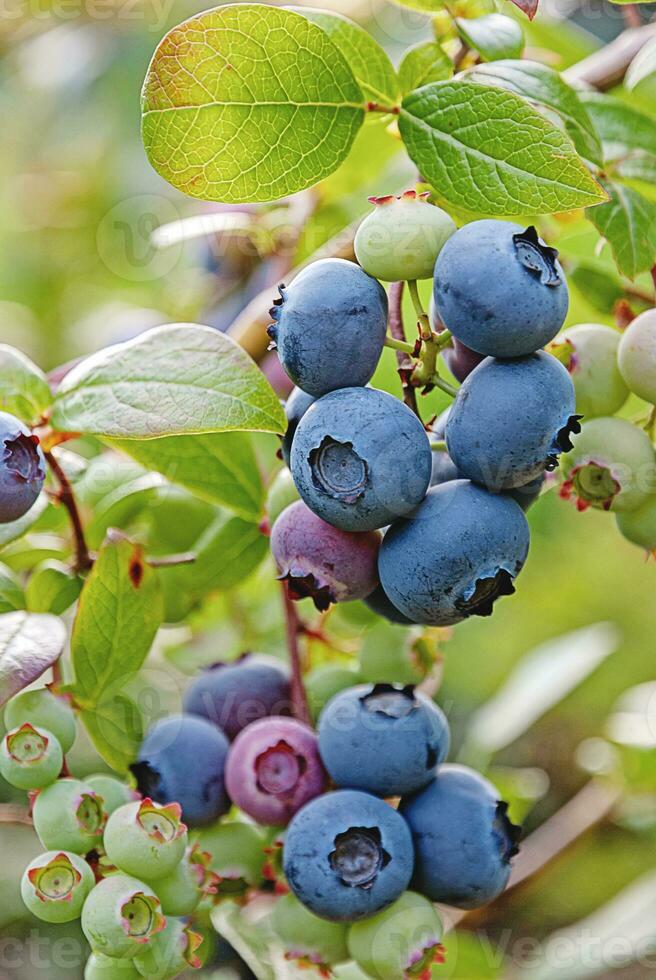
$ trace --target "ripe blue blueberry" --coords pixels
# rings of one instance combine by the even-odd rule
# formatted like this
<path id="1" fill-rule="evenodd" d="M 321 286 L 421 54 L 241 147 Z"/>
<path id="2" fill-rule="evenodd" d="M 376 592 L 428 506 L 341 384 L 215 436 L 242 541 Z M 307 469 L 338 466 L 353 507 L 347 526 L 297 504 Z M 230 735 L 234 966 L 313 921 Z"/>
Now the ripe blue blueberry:
<path id="1" fill-rule="evenodd" d="M 295 599 L 311 597 L 317 609 L 326 610 L 332 603 L 366 598 L 378 585 L 377 560 L 381 537 L 379 531 L 349 532 L 337 529 L 320 518 L 302 501 L 298 501 L 285 509 L 273 526 L 271 534 L 271 551 L 282 578 L 287 584 L 291 597 Z"/>
<path id="2" fill-rule="evenodd" d="M 514 593 L 513 581 L 524 565 L 529 545 L 529 529 L 525 516 L 516 502 L 503 494 L 491 494 L 468 481 L 456 480 L 431 489 L 425 499 L 410 518 L 396 522 L 385 535 L 379 558 L 379 569 L 382 585 L 393 603 L 413 622 L 430 625 L 452 625 L 472 615 L 490 615 L 496 598 Z"/>
<path id="3" fill-rule="evenodd" d="M 431 900 L 469 909 L 486 904 L 503 891 L 510 875 L 512 857 L 516 854 L 520 830 L 508 819 L 506 802 L 500 801 L 495 787 L 473 770 L 457 765 L 446 765 L 440 769 L 435 780 L 422 790 L 402 800 L 400 810 L 411 829 L 416 855 L 413 887 Z"/>
<path id="4" fill-rule="evenodd" d="M 291 449 L 296 429 L 301 419 L 310 406 L 315 402 L 316 398 L 296 386 L 291 393 L 285 404 L 285 413 L 287 420 L 287 429 L 283 438 L 281 449 L 283 460 L 289 468 L 290 462 Z"/>
<path id="5" fill-rule="evenodd" d="M 230 740 L 234 739 L 241 730 L 254 721 L 267 716 L 289 714 L 291 701 L 288 670 L 280 660 L 270 656 L 247 653 L 230 662 L 218 662 L 200 673 L 192 682 L 186 692 L 183 704 L 186 713 L 201 716 L 219 726 Z"/>
<path id="6" fill-rule="evenodd" d="M 374 914 L 393 902 L 407 887 L 412 875 L 414 859 L 411 836 L 406 822 L 387 803 L 369 794 L 352 790 L 338 790 L 311 801 L 293 819 L 286 834 L 284 846 L 284 869 L 290 887 L 299 900 L 317 916 L 334 921 L 354 921 Z"/>
<path id="7" fill-rule="evenodd" d="M 369 388 L 350 388 L 334 392 L 317 401 L 305 414 L 297 428 L 292 449 L 291 469 L 298 491 L 309 507 L 321 518 L 334 526 L 346 531 L 366 531 L 383 527 L 398 517 L 408 514 L 423 498 L 429 485 L 432 457 L 427 435 L 419 419 L 405 404 L 387 393 Z"/>
<path id="8" fill-rule="evenodd" d="M 570 435 L 580 431 L 579 416 L 575 415 L 574 387 L 567 370 L 550 354 L 540 352 L 512 360 L 487 359 L 472 372 L 460 388 L 446 423 L 446 440 L 450 456 L 461 474 L 493 491 L 508 490 L 523 486 L 543 475 L 544 471 L 556 469 L 560 453 L 569 451 L 572 447 Z"/>
<path id="9" fill-rule="evenodd" d="M 373 375 L 383 347 L 387 326 L 388 306 L 386 294 L 381 285 L 354 263 L 335 257 L 314 262 L 301 271 L 288 287 L 280 286 L 280 296 L 270 312 L 274 322 L 267 331 L 277 349 L 281 363 L 291 379 L 307 393 L 318 397 L 338 388 L 365 385 Z"/>
<path id="10" fill-rule="evenodd" d="M 395 607 L 380 584 L 373 592 L 363 600 L 365 604 L 371 611 L 393 623 L 408 625 L 412 622 L 402 612 Z"/>
<path id="11" fill-rule="evenodd" d="M 148 730 L 140 748 L 137 760 L 131 767 L 141 794 L 161 803 L 179 802 L 185 824 L 194 827 L 211 823 L 228 811 L 230 804 L 224 785 L 224 772 L 229 743 L 222 730 L 204 718 L 187 715 L 178 715 L 165 718 L 157 722 Z"/>
<path id="12" fill-rule="evenodd" d="M 0 524 L 12 522 L 18 519 L 28 512 L 35 502 L 41 491 L 45 480 L 45 459 L 38 440 L 23 423 L 8 413 L 0 411 Z"/>
<path id="13" fill-rule="evenodd" d="M 382 683 L 359 685 L 343 691 L 332 698 L 320 716 L 318 729 L 320 754 L 330 776 L 338 786 L 366 791 L 384 797 L 405 795 L 419 789 L 432 780 L 436 769 L 446 758 L 450 740 L 448 724 L 442 711 L 432 700 L 410 686 L 404 688 Z"/>
<path id="14" fill-rule="evenodd" d="M 485 219 L 467 224 L 448 240 L 437 259 L 434 280 L 434 297 L 437 314 L 454 336 L 473 351 L 497 357 L 516 357 L 531 353 L 543 347 L 558 333 L 566 317 L 568 306 L 568 291 L 563 271 L 557 259 L 558 253 L 541 240 L 533 227 L 526 228 L 500 220 Z"/>

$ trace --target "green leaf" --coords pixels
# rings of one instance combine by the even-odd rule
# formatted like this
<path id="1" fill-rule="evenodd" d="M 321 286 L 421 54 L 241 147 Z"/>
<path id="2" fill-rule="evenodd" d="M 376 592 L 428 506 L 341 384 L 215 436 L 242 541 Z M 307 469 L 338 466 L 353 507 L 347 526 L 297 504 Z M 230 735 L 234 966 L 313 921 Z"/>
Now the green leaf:
<path id="1" fill-rule="evenodd" d="M 568 279 L 570 286 L 574 284 L 579 291 L 597 311 L 607 314 L 611 314 L 617 301 L 626 295 L 624 288 L 618 277 L 614 277 L 605 269 L 600 269 L 585 263 L 578 263 L 569 270 Z"/>
<path id="2" fill-rule="evenodd" d="M 68 609 L 78 599 L 82 586 L 82 580 L 77 576 L 71 573 L 61 562 L 50 561 L 45 563 L 34 571 L 29 580 L 25 592 L 28 609 L 33 612 L 50 612 L 56 615 L 60 615 Z"/>
<path id="3" fill-rule="evenodd" d="M 398 68 L 398 74 L 401 90 L 404 95 L 428 83 L 449 79 L 454 73 L 454 64 L 438 42 L 429 41 L 411 47 L 405 54 Z"/>
<path id="4" fill-rule="evenodd" d="M 0 614 L 25 609 L 25 598 L 23 590 L 18 579 L 12 570 L 6 566 L 0 564 Z"/>
<path id="5" fill-rule="evenodd" d="M 589 116 L 602 142 L 604 161 L 609 162 L 624 157 L 634 151 L 644 151 L 656 156 L 656 121 L 649 116 L 619 99 L 598 93 L 581 92 L 580 97 L 586 108 Z"/>
<path id="6" fill-rule="evenodd" d="M 162 436 L 237 430 L 251 430 L 282 433 L 287 423 L 280 403 L 265 377 L 246 353 L 226 335 L 208 327 L 189 324 L 173 324 L 149 330 L 130 341 L 101 351 L 80 363 L 64 378 L 56 395 L 52 417 L 53 426 L 62 431 L 79 431 L 103 437 L 152 439 Z"/>
<path id="7" fill-rule="evenodd" d="M 587 215 L 602 236 L 608 241 L 618 268 L 623 274 L 632 279 L 641 272 L 651 269 L 656 263 L 656 203 L 649 200 L 637 191 L 616 182 L 605 181 L 604 184 L 610 196 L 610 200 L 604 204 L 589 210 Z"/>
<path id="8" fill-rule="evenodd" d="M 482 84 L 498 86 L 523 97 L 538 107 L 557 114 L 579 154 L 586 159 L 597 164 L 601 164 L 602 154 L 600 142 L 588 113 L 578 95 L 563 79 L 559 72 L 545 65 L 527 60 L 502 60 L 486 65 L 479 65 L 467 72 L 466 77 Z"/>
<path id="9" fill-rule="evenodd" d="M 144 734 L 141 713 L 132 699 L 123 693 L 117 692 L 112 696 L 104 696 L 99 704 L 92 710 L 82 710 L 79 716 L 97 752 L 110 767 L 121 774 L 127 773 L 129 766 L 135 759 Z"/>
<path id="10" fill-rule="evenodd" d="M 0 615 L 0 707 L 6 703 L 12 696 L 36 680 L 58 660 L 65 646 L 67 637 L 66 628 L 60 619 L 53 615 L 30 613 L 23 611 L 17 611 Z"/>
<path id="11" fill-rule="evenodd" d="M 27 423 L 36 423 L 41 417 L 52 402 L 52 394 L 45 375 L 32 361 L 19 351 L 7 345 L 0 344 L 0 410 L 12 413 Z"/>
<path id="12" fill-rule="evenodd" d="M 605 200 L 605 195 L 577 155 L 569 138 L 517 95 L 500 89 L 461 80 L 432 83 L 404 97 L 399 121 L 401 134 L 410 155 L 422 174 L 447 202 L 471 212 L 499 215 L 538 214 L 568 211 Z"/>
<path id="13" fill-rule="evenodd" d="M 386 105 L 393 106 L 399 94 L 398 82 L 395 70 L 387 54 L 368 32 L 347 18 L 332 12 L 307 8 L 289 7 L 319 26 L 339 49 L 349 66 L 366 100 Z"/>
<path id="14" fill-rule="evenodd" d="M 656 81 L 656 36 L 646 44 L 637 54 L 629 66 L 624 79 L 624 85 L 630 91 L 643 91 L 650 94 L 653 92 L 653 86 Z"/>
<path id="15" fill-rule="evenodd" d="M 44 492 L 42 493 L 27 513 L 17 520 L 6 524 L 0 524 L 0 549 L 25 535 L 34 524 L 39 520 L 46 510 L 48 506 L 48 500 Z"/>
<path id="16" fill-rule="evenodd" d="M 110 527 L 126 528 L 155 497 L 158 489 L 166 485 L 166 481 L 157 473 L 142 472 L 137 477 L 116 488 L 101 499 L 94 509 L 92 518 L 87 525 L 86 530 L 87 542 L 91 548 L 97 548 L 103 541 Z"/>
<path id="17" fill-rule="evenodd" d="M 131 456 L 147 468 L 162 474 L 168 481 L 185 487 L 204 499 L 224 506 L 243 517 L 257 520 L 261 515 L 264 497 L 263 484 L 251 443 L 247 435 L 239 432 L 206 435 L 171 437 L 147 441 L 127 440 L 112 440 L 112 445 Z"/>
<path id="18" fill-rule="evenodd" d="M 83 588 L 72 633 L 71 648 L 75 678 L 73 693 L 81 707 L 91 709 L 100 703 L 105 692 L 128 675 L 138 670 L 144 662 L 163 618 L 163 609 L 160 585 L 156 572 L 146 565 L 141 547 L 110 533 Z"/>
<path id="19" fill-rule="evenodd" d="M 486 15 L 470 19 L 462 18 L 456 18 L 455 22 L 461 38 L 470 47 L 477 51 L 484 61 L 493 61 L 510 58 L 519 58 L 524 46 L 524 36 L 520 24 L 511 18 L 497 13 L 491 13 Z"/>
<path id="20" fill-rule="evenodd" d="M 313 185 L 336 169 L 347 154 L 364 118 L 363 95 L 344 56 L 322 29 L 294 11 L 257 4 L 241 3 L 218 7 L 191 18 L 169 32 L 157 48 L 147 73 L 142 94 L 142 135 L 147 154 L 156 171 L 178 189 L 197 198 L 227 202 L 271 201 Z"/>

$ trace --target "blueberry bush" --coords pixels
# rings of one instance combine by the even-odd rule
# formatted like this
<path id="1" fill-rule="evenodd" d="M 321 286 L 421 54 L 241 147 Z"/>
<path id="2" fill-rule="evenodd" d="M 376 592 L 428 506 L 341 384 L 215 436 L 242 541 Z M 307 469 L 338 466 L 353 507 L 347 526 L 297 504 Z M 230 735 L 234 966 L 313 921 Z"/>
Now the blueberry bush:
<path id="1" fill-rule="evenodd" d="M 35 929 L 66 926 L 84 952 L 84 979 L 188 976 L 399 980 L 511 976 L 527 980 L 601 975 L 606 953 L 591 967 L 579 925 L 549 912 L 542 938 L 569 925 L 573 960 L 563 970 L 548 955 L 538 964 L 484 946 L 517 893 L 527 895 L 536 875 L 557 893 L 553 859 L 595 826 L 654 834 L 648 803 L 656 789 L 649 723 L 653 685 L 609 685 L 620 706 L 589 705 L 594 723 L 548 730 L 539 727 L 623 642 L 615 624 L 588 610 L 585 574 L 606 585 L 608 608 L 616 582 L 590 563 L 559 583 L 548 539 L 560 526 L 573 564 L 601 532 L 636 563 L 656 554 L 656 126 L 648 100 L 656 73 L 653 32 L 632 4 L 628 29 L 608 49 L 584 56 L 573 39 L 548 32 L 532 0 L 397 0 L 425 29 L 425 38 L 391 57 L 372 31 L 332 10 L 234 2 L 200 13 L 165 31 L 147 68 L 141 101 L 143 146 L 161 191 L 212 205 L 147 231 L 158 249 L 226 232 L 230 249 L 202 255 L 208 280 L 239 282 L 233 315 L 229 289 L 206 319 L 180 293 L 168 307 L 188 314 L 114 336 L 62 365 L 38 361 L 9 343 L 0 345 L 0 704 L 2 708 L 0 828 L 29 828 L 31 849 L 7 887 L 8 928 L 25 914 Z M 634 912 L 628 961 L 642 961 L 654 930 Z M 620 892 L 631 879 L 612 877 L 575 910 L 584 916 Z M 542 643 L 515 666 L 501 641 L 515 631 Z M 570 774 L 549 794 L 549 771 L 560 758 Z M 586 616 L 562 618 L 568 588 Z M 601 944 L 613 937 L 600 914 L 590 928 Z M 531 633 L 536 608 L 558 625 Z M 575 873 L 594 878 L 604 850 Z M 628 588 L 652 573 L 641 566 Z M 527 751 L 508 751 L 524 735 Z"/>

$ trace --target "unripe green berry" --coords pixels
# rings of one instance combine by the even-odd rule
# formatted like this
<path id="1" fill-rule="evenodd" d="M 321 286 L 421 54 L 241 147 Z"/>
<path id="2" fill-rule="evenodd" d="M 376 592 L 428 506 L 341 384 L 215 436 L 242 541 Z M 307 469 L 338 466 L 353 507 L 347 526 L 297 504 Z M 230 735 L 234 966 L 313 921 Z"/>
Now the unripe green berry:
<path id="1" fill-rule="evenodd" d="M 59 742 L 52 733 L 43 728 L 38 729 L 25 722 L 19 727 L 9 732 L 4 738 L 0 746 L 0 773 L 9 784 L 23 790 L 35 790 L 47 786 L 56 780 L 62 769 L 63 755 Z"/>
<path id="2" fill-rule="evenodd" d="M 104 832 L 104 846 L 108 859 L 123 872 L 153 881 L 171 874 L 182 859 L 187 845 L 187 827 L 181 820 L 181 808 L 176 802 L 164 806 L 147 799 L 131 802 L 120 807 L 111 814 Z"/>
<path id="3" fill-rule="evenodd" d="M 65 923 L 78 919 L 87 896 L 95 885 L 94 874 L 85 860 L 78 855 L 68 852 L 50 851 L 34 859 L 25 870 L 21 882 L 21 893 L 24 904 L 37 918 L 49 923 Z"/>
<path id="4" fill-rule="evenodd" d="M 359 654 L 361 678 L 372 683 L 387 683 L 407 685 L 416 685 L 421 683 L 434 667 L 437 657 L 435 645 L 426 638 L 425 630 L 403 627 L 382 622 L 365 634 Z"/>
<path id="5" fill-rule="evenodd" d="M 563 331 L 547 348 L 568 369 L 574 385 L 576 398 L 576 410 L 587 419 L 602 416 L 612 416 L 622 407 L 630 393 L 618 368 L 617 354 L 621 336 L 619 332 L 607 326 L 596 324 L 581 324 Z"/>
<path id="6" fill-rule="evenodd" d="M 631 391 L 649 403 L 656 404 L 656 309 L 651 309 L 642 313 L 633 320 L 621 337 L 618 350 L 618 365 L 624 380 Z"/>
<path id="7" fill-rule="evenodd" d="M 604 417 L 592 420 L 582 426 L 582 431 L 574 440 L 574 448 L 564 459 L 562 467 L 563 482 L 560 495 L 568 499 L 572 497 L 580 511 L 590 507 L 621 512 L 630 511 L 642 505 L 656 488 L 656 463 L 653 447 L 645 432 L 624 419 Z"/>
<path id="8" fill-rule="evenodd" d="M 404 980 L 431 976 L 431 964 L 443 962 L 444 957 L 441 942 L 443 931 L 441 920 L 434 906 L 426 898 L 414 892 L 406 892 L 385 910 L 370 918 L 352 924 L 348 933 L 348 947 L 351 956 L 368 975 L 379 980 Z"/>
<path id="9" fill-rule="evenodd" d="M 254 887 L 260 884 L 263 878 L 263 869 L 265 861 L 264 846 L 264 839 L 260 831 L 251 824 L 236 821 L 220 824 L 201 830 L 199 837 L 199 845 L 211 854 L 211 870 L 219 876 L 218 893 L 223 895 L 243 894 L 249 887 Z"/>
<path id="10" fill-rule="evenodd" d="M 345 689 L 356 685 L 360 678 L 358 673 L 354 668 L 333 664 L 327 664 L 311 670 L 306 677 L 305 684 L 308 702 L 312 718 L 316 721 L 327 703 L 335 695 Z"/>
<path id="11" fill-rule="evenodd" d="M 104 826 L 107 819 L 102 800 L 87 784 L 78 779 L 61 779 L 42 790 L 36 797 L 33 808 L 33 818 L 35 830 L 44 847 L 54 850 L 60 849 L 80 854 L 85 854 L 101 845 Z"/>
<path id="12" fill-rule="evenodd" d="M 57 739 L 65 755 L 70 751 L 76 736 L 76 726 L 75 715 L 67 699 L 52 693 L 49 689 L 45 688 L 23 691 L 10 700 L 5 707 L 4 719 L 7 729 L 14 729 L 27 722 L 39 728 L 44 728 L 53 733 Z"/>
<path id="13" fill-rule="evenodd" d="M 444 244 L 456 232 L 456 225 L 447 213 L 426 201 L 424 196 L 409 190 L 399 197 L 389 196 L 369 199 L 375 206 L 373 211 L 362 221 L 356 233 L 354 244 L 355 254 L 360 265 L 370 276 L 387 281 L 426 279 L 433 277 L 435 262 Z"/>
<path id="14" fill-rule="evenodd" d="M 299 494 L 293 481 L 290 471 L 285 465 L 276 475 L 269 488 L 266 503 L 266 513 L 269 525 L 273 526 L 278 517 L 287 506 L 299 499 Z"/>
<path id="15" fill-rule="evenodd" d="M 84 980 L 141 980 L 142 975 L 137 969 L 132 960 L 128 959 L 120 959 L 96 952 L 91 954 L 85 966 Z"/>
<path id="16" fill-rule="evenodd" d="M 167 921 L 165 929 L 155 936 L 146 949 L 135 956 L 134 963 L 141 975 L 149 980 L 171 980 L 190 967 L 199 968 L 202 962 L 196 953 L 203 941 L 202 936 L 190 930 L 182 919 L 172 918 Z"/>
<path id="17" fill-rule="evenodd" d="M 313 965 L 322 970 L 350 958 L 347 946 L 347 927 L 345 923 L 330 922 L 317 917 L 298 900 L 294 894 L 290 893 L 277 900 L 271 918 L 271 926 L 284 947 L 287 958 L 296 961 L 305 966 Z"/>
<path id="18" fill-rule="evenodd" d="M 103 806 L 108 816 L 121 806 L 133 800 L 136 795 L 127 784 L 111 776 L 103 774 L 96 774 L 86 777 L 85 782 L 103 799 Z"/>
<path id="19" fill-rule="evenodd" d="M 166 921 L 162 914 L 159 899 L 148 885 L 132 877 L 121 874 L 116 874 L 102 880 L 90 893 L 83 907 L 81 922 L 83 931 L 93 950 L 119 958 L 131 958 L 143 951 L 157 933 L 164 929 Z"/>
<path id="20" fill-rule="evenodd" d="M 204 851 L 196 844 L 188 849 L 180 862 L 170 875 L 157 880 L 156 887 L 164 915 L 182 916 L 191 915 L 205 895 L 216 893 L 220 878 L 210 869 L 212 857 L 209 851 Z"/>
<path id="21" fill-rule="evenodd" d="M 652 553 L 656 552 L 656 493 L 647 499 L 641 506 L 632 511 L 616 514 L 617 525 L 622 536 L 632 543 Z"/>

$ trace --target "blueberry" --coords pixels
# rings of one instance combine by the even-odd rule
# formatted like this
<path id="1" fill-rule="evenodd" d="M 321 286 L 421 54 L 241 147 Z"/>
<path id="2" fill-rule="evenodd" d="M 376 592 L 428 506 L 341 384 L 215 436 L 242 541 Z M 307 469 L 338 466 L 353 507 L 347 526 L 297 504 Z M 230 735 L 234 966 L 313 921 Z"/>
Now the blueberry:
<path id="1" fill-rule="evenodd" d="M 315 402 L 316 398 L 296 386 L 285 403 L 285 413 L 287 420 L 287 429 L 283 438 L 282 443 L 281 450 L 284 462 L 289 468 L 291 450 L 294 437 L 297 427 L 301 419 L 310 406 Z"/>
<path id="2" fill-rule="evenodd" d="M 107 817 L 101 798 L 85 783 L 76 779 L 64 778 L 56 781 L 39 792 L 34 801 L 33 812 L 34 828 L 43 846 L 50 850 L 70 851 L 74 853 L 85 854 L 99 847 L 102 843 L 103 831 Z"/>
<path id="3" fill-rule="evenodd" d="M 261 825 L 285 825 L 304 804 L 324 791 L 326 784 L 326 775 L 318 752 L 316 736 L 312 729 L 296 720 L 280 718 L 276 719 L 262 719 L 245 728 L 238 736 L 230 749 L 226 769 L 226 784 L 233 803 Z"/>
<path id="4" fill-rule="evenodd" d="M 119 873 L 103 879 L 89 894 L 82 910 L 82 929 L 93 951 L 119 958 L 132 958 L 147 947 L 156 935 L 165 928 L 166 920 L 162 914 L 159 900 L 151 888 L 140 880 Z"/>
<path id="5" fill-rule="evenodd" d="M 303 501 L 298 501 L 285 509 L 273 526 L 271 534 L 271 551 L 282 580 L 286 581 L 292 598 L 311 597 L 318 610 L 326 610 L 332 603 L 366 598 L 378 585 L 377 560 L 381 537 L 378 531 L 352 533 L 337 529 L 314 514 Z"/>
<path id="6" fill-rule="evenodd" d="M 384 288 L 357 265 L 342 259 L 330 258 L 314 262 L 301 271 L 288 287 L 280 286 L 280 299 L 276 300 L 270 314 L 275 321 L 268 330 L 285 371 L 298 387 L 317 397 L 339 388 L 365 385 L 373 375 L 383 347 L 387 327 L 388 305 Z"/>
<path id="7" fill-rule="evenodd" d="M 369 388 L 351 388 L 333 392 L 318 400 L 305 414 L 297 428 L 292 449 L 291 468 L 294 481 L 302 498 L 317 515 L 334 526 L 346 531 L 368 531 L 385 526 L 393 520 L 410 512 L 423 498 L 429 485 L 432 457 L 428 438 L 421 422 L 405 404 L 387 393 Z"/>
<path id="8" fill-rule="evenodd" d="M 434 294 L 436 310 L 441 319 L 454 336 L 473 351 L 497 357 L 515 357 L 529 354 L 545 346 L 560 330 L 568 310 L 568 291 L 564 274 L 555 250 L 544 244 L 532 226 L 524 229 L 519 225 L 487 218 L 467 224 L 448 240 L 435 265 Z"/>
<path id="9" fill-rule="evenodd" d="M 203 941 L 201 935 L 189 929 L 184 920 L 177 918 L 171 918 L 166 921 L 165 928 L 154 935 L 149 943 L 134 958 L 134 964 L 141 975 L 149 980 L 173 980 L 189 968 L 200 968 L 201 962 L 197 952 Z"/>
<path id="10" fill-rule="evenodd" d="M 463 382 L 469 375 L 482 361 L 486 355 L 477 352 L 472 350 L 455 337 L 453 337 L 452 346 L 445 348 L 443 352 L 443 358 L 448 369 L 459 382 Z"/>
<path id="11" fill-rule="evenodd" d="M 191 915 L 205 896 L 215 894 L 219 876 L 210 870 L 211 854 L 202 850 L 199 843 L 187 848 L 182 859 L 168 876 L 157 879 L 156 890 L 161 903 L 162 911 L 165 915 L 182 916 Z"/>
<path id="12" fill-rule="evenodd" d="M 363 790 L 384 797 L 405 795 L 423 787 L 434 777 L 435 770 L 446 758 L 449 746 L 449 728 L 443 712 L 425 695 L 411 688 L 380 683 L 360 685 L 346 690 L 333 697 L 320 716 L 318 730 L 320 755 L 331 778 L 340 787 Z"/>
<path id="13" fill-rule="evenodd" d="M 632 511 L 642 506 L 656 489 L 656 462 L 653 445 L 645 432 L 623 418 L 595 418 L 584 424 L 581 433 L 575 440 L 573 450 L 564 459 L 561 497 L 573 499 L 580 511 L 591 507 L 618 512 Z"/>
<path id="14" fill-rule="evenodd" d="M 575 411 L 574 387 L 567 371 L 551 354 L 540 352 L 512 360 L 487 359 L 472 372 L 460 388 L 446 423 L 446 440 L 450 456 L 460 472 L 470 479 L 492 490 L 508 490 L 525 485 L 543 474 L 545 469 L 555 469 L 560 453 L 571 449 L 570 434 L 581 430 Z"/>
<path id="15" fill-rule="evenodd" d="M 80 916 L 85 899 L 95 884 L 95 879 L 89 864 L 77 854 L 55 850 L 43 854 L 31 861 L 25 870 L 21 882 L 21 894 L 25 905 L 35 916 L 43 921 L 53 923 L 63 923 L 73 921 Z"/>
<path id="16" fill-rule="evenodd" d="M 350 790 L 341 790 L 319 797 L 308 804 L 294 817 L 287 831 L 284 847 L 284 868 L 290 888 L 301 902 L 317 916 L 334 921 L 353 921 L 371 916 L 393 902 L 407 888 L 412 875 L 414 859 L 411 836 L 407 825 L 397 812 L 385 802 L 366 793 Z"/>
<path id="17" fill-rule="evenodd" d="M 276 902 L 271 918 L 272 928 L 285 949 L 286 958 L 297 962 L 301 968 L 313 966 L 318 970 L 320 975 L 330 976 L 330 967 L 349 958 L 347 943 L 347 926 L 343 923 L 329 922 L 316 916 L 299 901 L 293 893 L 287 893 Z"/>
<path id="18" fill-rule="evenodd" d="M 618 349 L 618 365 L 625 383 L 632 392 L 651 404 L 656 404 L 656 309 L 650 309 L 643 312 L 632 321 L 621 337 Z"/>
<path id="19" fill-rule="evenodd" d="M 385 592 L 380 583 L 373 592 L 363 600 L 365 604 L 371 611 L 393 623 L 406 625 L 411 624 L 411 620 L 395 607 Z"/>
<path id="20" fill-rule="evenodd" d="M 199 836 L 199 843 L 204 852 L 210 853 L 210 870 L 219 878 L 215 885 L 220 896 L 237 896 L 245 893 L 248 889 L 260 887 L 264 876 L 265 852 L 265 843 L 261 831 L 252 824 L 235 821 L 218 823 L 211 827 L 203 829 Z"/>
<path id="21" fill-rule="evenodd" d="M 569 371 L 575 390 L 577 412 L 586 418 L 614 415 L 624 404 L 630 392 L 623 379 L 618 366 L 617 357 L 621 334 L 610 327 L 597 324 L 581 324 L 563 331 L 547 348 Z"/>
<path id="22" fill-rule="evenodd" d="M 19 727 L 7 733 L 0 745 L 0 773 L 10 785 L 25 790 L 37 790 L 54 782 L 62 770 L 63 754 L 60 744 L 54 735 L 44 728 L 37 728 L 26 722 Z"/>
<path id="23" fill-rule="evenodd" d="M 110 816 L 105 829 L 103 843 L 109 861 L 125 873 L 140 876 L 150 882 L 170 875 L 182 860 L 187 844 L 187 828 L 181 821 L 181 808 L 176 802 L 162 806 L 147 798 L 142 801 L 131 802 L 120 807 Z"/>
<path id="24" fill-rule="evenodd" d="M 95 952 L 90 955 L 85 966 L 84 980 L 140 980 L 141 975 L 131 959 L 119 959 L 113 956 L 109 956 L 102 953 Z"/>
<path id="25" fill-rule="evenodd" d="M 182 808 L 182 817 L 186 824 L 193 827 L 211 823 L 229 810 L 230 804 L 224 785 L 224 772 L 229 742 L 221 729 L 203 718 L 190 715 L 178 715 L 159 720 L 148 730 L 140 748 L 137 761 L 130 767 L 137 780 L 139 791 L 145 796 L 164 804 L 178 802 Z"/>
<path id="26" fill-rule="evenodd" d="M 68 700 L 64 697 L 54 694 L 46 687 L 20 692 L 7 703 L 4 713 L 5 726 L 9 729 L 16 728 L 26 722 L 38 727 L 42 727 L 53 733 L 59 742 L 64 753 L 70 750 L 74 742 L 76 734 L 75 715 Z"/>
<path id="27" fill-rule="evenodd" d="M 371 977 L 380 980 L 423 980 L 432 977 L 432 965 L 444 962 L 444 948 L 441 943 L 443 932 L 442 922 L 434 906 L 424 897 L 408 890 L 387 909 L 368 919 L 354 924 L 349 928 L 348 945 L 352 959 Z"/>
<path id="28" fill-rule="evenodd" d="M 267 716 L 289 714 L 291 701 L 288 670 L 280 660 L 270 656 L 249 653 L 229 662 L 219 662 L 200 673 L 192 682 L 186 692 L 183 703 L 185 712 L 203 717 L 219 726 L 229 739 L 234 739 L 241 730 L 254 721 Z"/>
<path id="29" fill-rule="evenodd" d="M 374 205 L 374 210 L 364 218 L 357 231 L 354 242 L 354 250 L 359 263 L 370 276 L 387 281 L 427 279 L 432 276 L 437 257 L 449 237 L 455 233 L 456 225 L 446 212 L 428 202 L 425 195 L 419 195 L 413 189 L 397 197 L 392 195 L 369 199 Z"/>
<path id="30" fill-rule="evenodd" d="M 517 503 L 505 495 L 494 495 L 467 481 L 457 480 L 431 489 L 412 517 L 395 523 L 385 535 L 379 558 L 379 570 L 383 587 L 395 605 L 414 622 L 430 625 L 452 625 L 472 615 L 489 615 L 497 598 L 514 592 L 513 581 L 525 562 L 529 545 L 529 531 L 526 519 Z"/>
<path id="31" fill-rule="evenodd" d="M 435 780 L 422 790 L 402 800 L 400 810 L 412 832 L 416 857 L 413 887 L 431 900 L 467 909 L 476 908 L 489 902 L 504 890 L 510 874 L 512 857 L 517 853 L 519 829 L 511 823 L 507 815 L 507 804 L 500 800 L 495 787 L 473 770 L 457 765 L 446 765 L 440 769 Z"/>
<path id="32" fill-rule="evenodd" d="M 91 775 L 84 780 L 90 788 L 102 798 L 104 811 L 109 815 L 121 806 L 135 799 L 136 795 L 127 784 L 114 777 L 102 773 Z"/>
<path id="33" fill-rule="evenodd" d="M 23 423 L 8 413 L 0 411 L 0 524 L 16 521 L 30 510 L 42 490 L 45 479 L 45 459 L 38 440 Z"/>

